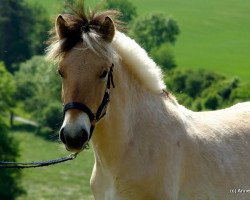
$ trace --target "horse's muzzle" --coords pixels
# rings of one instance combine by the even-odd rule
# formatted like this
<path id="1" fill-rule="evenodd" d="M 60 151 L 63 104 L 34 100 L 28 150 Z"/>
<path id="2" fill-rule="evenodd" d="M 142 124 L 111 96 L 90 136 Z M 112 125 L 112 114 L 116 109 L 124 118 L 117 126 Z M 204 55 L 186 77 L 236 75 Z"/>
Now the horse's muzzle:
<path id="1" fill-rule="evenodd" d="M 60 140 L 64 143 L 67 150 L 69 151 L 78 152 L 82 150 L 87 144 L 89 139 L 89 135 L 87 131 L 84 129 L 80 129 L 79 131 L 71 132 L 69 131 L 65 128 L 61 128 L 59 137 L 60 135 Z"/>

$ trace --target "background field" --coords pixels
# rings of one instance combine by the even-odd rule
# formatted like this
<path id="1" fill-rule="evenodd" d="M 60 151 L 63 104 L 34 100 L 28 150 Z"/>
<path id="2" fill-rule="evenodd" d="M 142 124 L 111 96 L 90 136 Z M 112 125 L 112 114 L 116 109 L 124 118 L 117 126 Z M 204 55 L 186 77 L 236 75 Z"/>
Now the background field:
<path id="1" fill-rule="evenodd" d="M 153 12 L 162 12 L 172 17 L 177 20 L 181 30 L 181 34 L 177 37 L 177 42 L 173 49 L 175 53 L 176 60 L 179 68 L 190 68 L 194 69 L 203 68 L 230 76 L 238 76 L 243 80 L 250 83 L 250 28 L 249 24 L 250 20 L 250 1 L 240 0 L 210 0 L 208 1 L 196 0 L 130 0 L 137 8 L 139 16 L 146 16 Z M 70 199 L 83 200 L 88 200 L 92 198 L 89 185 L 89 181 L 93 164 L 93 155 L 91 150 L 81 153 L 77 159 L 71 162 L 47 168 L 25 170 L 23 174 L 22 183 L 28 194 L 17 199 L 20 200 L 34 200 L 32 199 L 45 200 L 50 199 L 54 200 L 61 199 L 65 200 Z M 45 159 L 50 159 L 65 155 L 67 152 L 56 143 L 44 139 L 35 134 L 35 130 L 30 127 L 17 125 L 12 131 L 20 143 L 20 161 L 25 161 Z M 61 0 L 26 0 L 31 3 L 39 3 L 46 7 L 52 19 L 57 14 L 62 2 Z M 87 0 L 92 6 L 96 1 Z"/>
<path id="2" fill-rule="evenodd" d="M 65 200 L 69 199 L 82 200 L 89 200 L 93 199 L 90 190 L 89 182 L 93 163 L 93 155 L 91 150 L 86 150 L 79 155 L 75 160 L 60 164 L 48 167 L 32 169 L 27 169 L 23 170 L 22 184 L 27 193 L 27 194 L 18 198 L 18 200 Z M 54 139 L 46 140 L 38 135 L 34 134 L 37 132 L 31 126 L 19 124 L 10 130 L 15 135 L 15 139 L 20 142 L 20 156 L 19 160 L 25 162 L 41 160 L 55 159 L 69 154 L 64 150 L 63 146 L 54 142 L 57 138 L 57 133 L 52 133 Z"/>
<path id="3" fill-rule="evenodd" d="M 137 7 L 137 9 L 139 16 L 144 16 L 156 11 L 157 12 L 163 12 L 167 15 L 171 16 L 178 21 L 181 29 L 181 33 L 178 37 L 174 50 L 178 66 L 184 68 L 202 68 L 209 69 L 212 71 L 222 73 L 231 76 L 239 76 L 244 80 L 250 82 L 250 25 L 249 27 L 250 19 L 250 1 L 240 0 L 237 1 L 233 0 L 212 0 L 208 1 L 196 0 L 191 0 L 187 1 L 183 0 L 135 0 L 131 2 Z M 46 0 L 42 1 L 36 0 L 26 0 L 30 2 L 39 2 L 44 5 L 52 16 L 57 13 L 59 6 L 62 1 L 56 0 Z M 87 0 L 93 6 L 95 1 Z"/>
<path id="4" fill-rule="evenodd" d="M 139 13 L 144 14 L 150 13 L 153 10 L 162 11 L 175 18 L 178 22 L 181 29 L 181 33 L 177 41 L 175 50 L 177 62 L 179 67 L 192 68 L 205 68 L 231 75 L 237 75 L 248 81 L 250 75 L 250 62 L 249 58 L 250 52 L 250 26 L 247 26 L 250 20 L 250 2 L 242 0 L 237 1 L 233 0 L 212 0 L 208 1 L 194 0 L 187 1 L 181 0 L 177 0 L 173 1 L 169 0 L 161 1 L 139 0 L 134 2 L 137 5 Z"/>

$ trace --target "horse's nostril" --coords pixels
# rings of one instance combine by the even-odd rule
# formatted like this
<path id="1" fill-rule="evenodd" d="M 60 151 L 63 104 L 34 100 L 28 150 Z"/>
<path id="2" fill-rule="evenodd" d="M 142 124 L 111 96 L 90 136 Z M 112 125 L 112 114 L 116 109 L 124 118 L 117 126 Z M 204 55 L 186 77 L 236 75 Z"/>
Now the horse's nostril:
<path id="1" fill-rule="evenodd" d="M 64 129 L 63 127 L 60 131 L 60 132 L 59 136 L 61 141 L 65 144 L 66 144 L 66 141 L 64 133 Z"/>
<path id="2" fill-rule="evenodd" d="M 88 136 L 88 132 L 84 129 L 82 129 L 82 133 L 81 144 L 83 145 L 84 144 L 88 141 L 89 137 Z"/>

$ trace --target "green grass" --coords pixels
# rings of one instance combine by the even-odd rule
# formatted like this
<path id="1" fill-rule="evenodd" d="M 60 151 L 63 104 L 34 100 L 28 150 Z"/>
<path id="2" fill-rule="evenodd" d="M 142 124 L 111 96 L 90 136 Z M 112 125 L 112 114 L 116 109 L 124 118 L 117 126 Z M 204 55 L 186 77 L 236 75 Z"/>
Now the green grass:
<path id="1" fill-rule="evenodd" d="M 62 200 L 69 200 L 73 199 L 82 200 L 82 199 L 87 200 L 93 199 L 90 189 L 89 183 L 93 162 L 93 155 L 90 149 L 79 154 L 75 160 L 53 166 L 45 167 L 44 168 L 28 169 L 23 170 L 22 184 L 27 193 L 27 194 L 18 198 L 18 200 L 40 200 L 45 199 Z M 37 132 L 28 126 L 21 125 L 11 130 L 15 137 L 20 143 L 20 155 L 19 161 L 25 162 L 32 161 L 53 159 L 64 156 L 68 154 L 60 145 L 54 142 L 45 140 L 34 133 Z"/>
<path id="2" fill-rule="evenodd" d="M 179 67 L 188 68 L 202 68 L 232 76 L 238 76 L 246 81 L 250 81 L 250 62 L 249 58 L 250 48 L 250 26 L 246 25 L 250 22 L 250 2 L 242 0 L 237 1 L 231 0 L 211 0 L 209 1 L 193 0 L 186 1 L 182 0 L 171 1 L 173 0 L 158 1 L 142 0 L 138 0 L 134 2 L 137 7 L 140 14 L 145 15 L 153 11 L 161 11 L 175 18 L 178 22 L 181 29 L 181 33 L 178 38 L 175 48 L 176 59 Z"/>
<path id="3" fill-rule="evenodd" d="M 229 76 L 239 76 L 242 80 L 250 82 L 250 61 L 249 57 L 250 53 L 250 28 L 249 24 L 250 18 L 250 1 L 240 0 L 237 1 L 233 0 L 211 0 L 207 1 L 195 0 L 191 0 L 187 1 L 183 0 L 133 0 L 132 3 L 136 5 L 139 16 L 145 16 L 153 12 L 162 12 L 176 19 L 180 25 L 181 31 L 174 49 L 178 66 L 184 68 L 201 68 L 208 69 L 212 71 L 225 74 Z M 48 9 L 50 13 L 57 13 L 53 6 L 60 4 L 58 0 L 48 0 L 44 1 L 34 0 L 26 0 L 32 2 L 42 2 Z M 89 0 L 88 2 L 97 2 Z"/>

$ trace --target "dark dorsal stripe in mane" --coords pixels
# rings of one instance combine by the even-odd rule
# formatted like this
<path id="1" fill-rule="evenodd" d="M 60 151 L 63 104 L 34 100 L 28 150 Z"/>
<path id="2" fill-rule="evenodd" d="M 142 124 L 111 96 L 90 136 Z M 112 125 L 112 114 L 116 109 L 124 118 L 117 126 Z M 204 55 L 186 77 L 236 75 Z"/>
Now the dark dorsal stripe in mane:
<path id="1" fill-rule="evenodd" d="M 72 13 L 68 14 L 63 14 L 58 17 L 65 21 L 67 28 L 58 35 L 58 31 L 56 31 L 56 26 L 51 32 L 51 36 L 47 44 L 52 45 L 60 41 L 60 47 L 54 56 L 55 58 L 60 56 L 66 53 L 72 49 L 76 44 L 83 41 L 83 34 L 89 34 L 93 32 L 99 35 L 104 41 L 108 34 L 105 29 L 100 28 L 106 17 L 111 18 L 114 24 L 116 29 L 122 29 L 122 22 L 119 21 L 118 18 L 121 14 L 115 10 L 109 10 L 102 12 L 98 13 L 97 11 L 92 12 L 90 11 L 86 13 L 84 7 L 84 1 L 82 1 L 75 6 L 69 7 Z"/>

